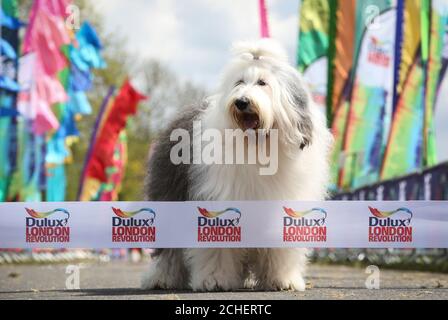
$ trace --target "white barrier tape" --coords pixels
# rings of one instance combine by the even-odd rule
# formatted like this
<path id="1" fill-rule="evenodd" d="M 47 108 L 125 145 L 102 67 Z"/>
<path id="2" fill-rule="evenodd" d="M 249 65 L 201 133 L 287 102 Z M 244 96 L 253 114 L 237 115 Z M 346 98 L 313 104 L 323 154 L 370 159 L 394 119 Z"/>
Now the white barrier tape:
<path id="1" fill-rule="evenodd" d="M 132 248 L 136 247 L 151 248 L 203 248 L 218 247 L 267 248 L 285 247 L 340 248 L 448 248 L 448 202 L 394 202 L 329 201 L 319 202 L 275 201 L 251 202 L 82 202 L 46 203 L 0 203 L 0 248 Z"/>

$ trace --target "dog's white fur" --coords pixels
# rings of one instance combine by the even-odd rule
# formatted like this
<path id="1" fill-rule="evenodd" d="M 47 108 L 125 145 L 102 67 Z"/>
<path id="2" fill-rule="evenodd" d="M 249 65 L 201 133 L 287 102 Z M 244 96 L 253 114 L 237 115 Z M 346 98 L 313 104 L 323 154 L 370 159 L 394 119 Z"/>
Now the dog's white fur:
<path id="1" fill-rule="evenodd" d="M 235 57 L 227 67 L 217 94 L 208 99 L 209 107 L 204 110 L 200 117 L 204 129 L 213 128 L 221 130 L 239 127 L 234 117 L 235 100 L 243 96 L 248 97 L 260 118 L 259 128 L 268 130 L 278 128 L 279 138 L 278 172 L 271 176 L 259 175 L 259 165 L 191 165 L 189 171 L 191 185 L 189 195 L 191 200 L 322 200 L 326 197 L 327 181 L 329 176 L 328 153 L 332 139 L 326 126 L 325 117 L 313 102 L 306 86 L 296 69 L 288 64 L 284 51 L 273 40 L 264 40 L 237 44 L 234 49 Z M 190 287 L 196 291 L 232 290 L 253 285 L 261 290 L 305 290 L 304 274 L 307 262 L 307 249 L 187 249 L 173 257 L 160 260 L 153 263 L 143 282 L 143 288 L 183 288 Z M 310 129 L 311 141 L 307 141 L 302 125 L 303 121 L 308 121 L 313 125 Z M 302 88 L 306 105 L 297 106 L 297 88 Z M 181 263 L 185 263 L 188 278 L 182 277 Z M 257 83 L 262 78 L 268 86 L 261 86 Z M 308 144 L 303 148 L 299 147 Z"/>

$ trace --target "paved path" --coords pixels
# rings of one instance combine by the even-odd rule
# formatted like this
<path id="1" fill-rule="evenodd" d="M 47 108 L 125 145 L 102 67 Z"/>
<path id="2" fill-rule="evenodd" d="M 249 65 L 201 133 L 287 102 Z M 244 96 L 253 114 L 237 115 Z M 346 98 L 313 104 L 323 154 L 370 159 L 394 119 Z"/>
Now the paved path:
<path id="1" fill-rule="evenodd" d="M 221 300 L 234 299 L 441 299 L 448 300 L 448 274 L 442 274 L 400 271 L 381 270 L 380 284 L 381 290 L 368 290 L 364 287 L 367 275 L 364 269 L 336 266 L 312 266 L 308 275 L 309 289 L 305 292 L 258 292 L 241 290 L 236 292 L 220 293 L 197 293 L 187 292 L 143 291 L 138 288 L 140 275 L 146 264 L 131 264 L 123 262 L 113 262 L 109 263 L 82 264 L 80 271 L 80 290 L 66 290 L 66 279 L 71 274 L 66 274 L 66 265 L 31 266 L 0 266 L 0 300 L 5 299 L 163 299 L 167 300 L 176 299 L 217 299 Z"/>

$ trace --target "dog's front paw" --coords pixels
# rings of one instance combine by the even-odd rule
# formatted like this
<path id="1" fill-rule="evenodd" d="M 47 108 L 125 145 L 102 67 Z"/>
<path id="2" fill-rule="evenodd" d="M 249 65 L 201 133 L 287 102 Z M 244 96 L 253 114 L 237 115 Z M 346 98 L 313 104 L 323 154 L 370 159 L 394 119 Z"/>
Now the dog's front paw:
<path id="1" fill-rule="evenodd" d="M 142 279 L 141 284 L 141 288 L 145 290 L 151 290 L 155 289 L 159 290 L 186 289 L 184 282 L 179 276 L 161 269 L 155 265 L 152 265 L 148 271 L 144 273 Z"/>
<path id="2" fill-rule="evenodd" d="M 141 289 L 145 290 L 149 290 L 170 289 L 170 286 L 165 282 L 161 282 L 160 279 L 155 278 L 153 275 L 148 275 L 150 274 L 145 273 L 142 278 L 141 283 Z"/>
<path id="3" fill-rule="evenodd" d="M 159 277 L 153 270 L 149 270 L 151 271 L 144 273 L 141 282 L 141 289 L 146 290 L 152 290 L 157 289 L 155 290 L 164 289 L 173 289 L 175 288 L 174 283 L 173 283 L 168 279 L 164 277 Z"/>
<path id="4" fill-rule="evenodd" d="M 191 286 L 194 291 L 230 291 L 242 288 L 242 281 L 240 277 L 236 275 L 230 275 L 227 273 L 216 271 L 216 272 L 209 274 L 205 276 L 193 276 L 191 282 Z"/>
<path id="5" fill-rule="evenodd" d="M 301 275 L 296 275 L 293 277 L 286 278 L 279 277 L 259 282 L 256 287 L 258 290 L 271 291 L 281 291 L 285 290 L 300 291 L 305 291 L 306 287 L 305 281 Z"/>

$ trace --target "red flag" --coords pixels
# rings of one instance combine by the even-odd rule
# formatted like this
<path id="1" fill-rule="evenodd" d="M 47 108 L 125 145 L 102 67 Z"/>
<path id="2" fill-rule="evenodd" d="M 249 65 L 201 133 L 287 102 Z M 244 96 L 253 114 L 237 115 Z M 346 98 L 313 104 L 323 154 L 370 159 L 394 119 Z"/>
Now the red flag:
<path id="1" fill-rule="evenodd" d="M 126 81 L 122 87 L 107 115 L 103 125 L 98 134 L 94 146 L 93 151 L 87 165 L 86 176 L 89 177 L 94 178 L 102 182 L 107 182 L 106 168 L 112 165 L 114 148 L 115 146 L 120 132 L 125 127 L 128 116 L 136 114 L 137 106 L 140 101 L 148 98 L 136 91 L 132 86 L 129 81 Z"/>

